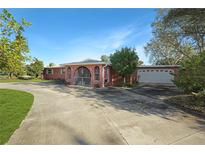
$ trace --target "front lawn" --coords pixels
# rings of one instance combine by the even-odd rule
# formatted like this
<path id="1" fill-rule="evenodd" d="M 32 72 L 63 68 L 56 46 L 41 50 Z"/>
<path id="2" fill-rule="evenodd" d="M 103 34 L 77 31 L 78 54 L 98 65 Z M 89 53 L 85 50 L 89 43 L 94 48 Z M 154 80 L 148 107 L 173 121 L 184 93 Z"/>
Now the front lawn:
<path id="1" fill-rule="evenodd" d="M 15 90 L 7 89 L 0 89 L 0 144 L 4 144 L 8 141 L 10 137 L 17 128 L 18 128 L 22 121 L 24 119 L 31 107 L 34 99 L 33 95 L 27 92 Z"/>
<path id="2" fill-rule="evenodd" d="M 27 80 L 19 79 L 0 79 L 0 83 L 4 83 L 17 82 L 53 82 L 53 80 L 49 80 L 37 79 L 31 79 Z"/>

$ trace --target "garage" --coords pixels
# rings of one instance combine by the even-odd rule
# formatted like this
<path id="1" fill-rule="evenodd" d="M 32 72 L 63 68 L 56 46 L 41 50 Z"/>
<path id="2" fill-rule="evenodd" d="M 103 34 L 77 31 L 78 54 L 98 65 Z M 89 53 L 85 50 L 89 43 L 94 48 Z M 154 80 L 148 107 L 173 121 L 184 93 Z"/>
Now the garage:
<path id="1" fill-rule="evenodd" d="M 177 65 L 173 65 L 169 66 L 161 65 L 163 66 L 157 65 L 159 66 L 144 66 L 138 67 L 138 79 L 139 83 L 147 83 L 168 84 L 173 84 L 172 79 L 173 81 L 174 77 L 172 74 L 176 73 L 175 70 L 178 69 L 179 66 Z"/>

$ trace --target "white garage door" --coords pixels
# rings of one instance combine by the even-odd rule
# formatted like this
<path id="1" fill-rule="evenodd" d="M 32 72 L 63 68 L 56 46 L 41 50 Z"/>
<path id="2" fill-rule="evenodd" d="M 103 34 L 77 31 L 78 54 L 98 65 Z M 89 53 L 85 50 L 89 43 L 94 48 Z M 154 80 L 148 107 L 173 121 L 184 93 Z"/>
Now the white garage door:
<path id="1" fill-rule="evenodd" d="M 139 82 L 142 83 L 172 83 L 172 81 L 174 78 L 174 76 L 169 73 L 174 73 L 172 69 L 140 69 L 138 70 L 138 74 Z"/>

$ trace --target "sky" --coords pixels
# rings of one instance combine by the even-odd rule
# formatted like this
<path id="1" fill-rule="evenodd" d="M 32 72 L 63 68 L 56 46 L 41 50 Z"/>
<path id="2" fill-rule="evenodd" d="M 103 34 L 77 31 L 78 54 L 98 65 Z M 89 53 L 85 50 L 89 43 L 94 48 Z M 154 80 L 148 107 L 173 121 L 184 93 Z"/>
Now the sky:
<path id="1" fill-rule="evenodd" d="M 32 23 L 32 26 L 26 28 L 24 34 L 28 40 L 28 43 L 30 51 L 30 55 L 44 61 L 45 66 L 51 62 L 57 64 L 73 62 L 85 60 L 87 58 L 100 60 L 101 55 L 109 55 L 115 52 L 116 50 L 126 46 L 135 48 L 140 60 L 144 61 L 144 64 L 149 64 L 149 58 L 144 54 L 144 50 L 143 48 L 147 42 L 151 39 L 152 35 L 151 30 L 151 26 L 156 14 L 156 9 L 9 9 L 9 10 L 19 22 L 24 17 L 28 21 Z"/>

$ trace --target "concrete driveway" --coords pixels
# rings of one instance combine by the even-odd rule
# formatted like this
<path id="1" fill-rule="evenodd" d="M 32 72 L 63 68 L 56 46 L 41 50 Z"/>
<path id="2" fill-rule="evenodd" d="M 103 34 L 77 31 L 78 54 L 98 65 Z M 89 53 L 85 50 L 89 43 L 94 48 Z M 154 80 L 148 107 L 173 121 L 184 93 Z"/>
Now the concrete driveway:
<path id="1" fill-rule="evenodd" d="M 175 86 L 171 85 L 161 85 L 157 84 L 147 85 L 143 85 L 144 84 L 137 86 L 138 87 L 127 89 L 130 91 L 134 93 L 143 95 L 153 98 L 159 99 L 163 99 L 170 96 L 174 96 L 182 94 L 183 93 L 179 91 Z"/>
<path id="2" fill-rule="evenodd" d="M 19 129 L 16 130 L 9 140 L 8 144 L 205 144 L 205 119 L 193 116 L 180 110 L 163 103 L 158 99 L 149 97 L 145 95 L 136 93 L 130 91 L 117 89 L 105 89 L 95 90 L 83 88 L 69 88 L 63 85 L 59 85 L 48 83 L 0 83 L 0 88 L 6 88 L 24 90 L 32 93 L 35 98 L 34 103 L 29 113 L 21 125 Z"/>

